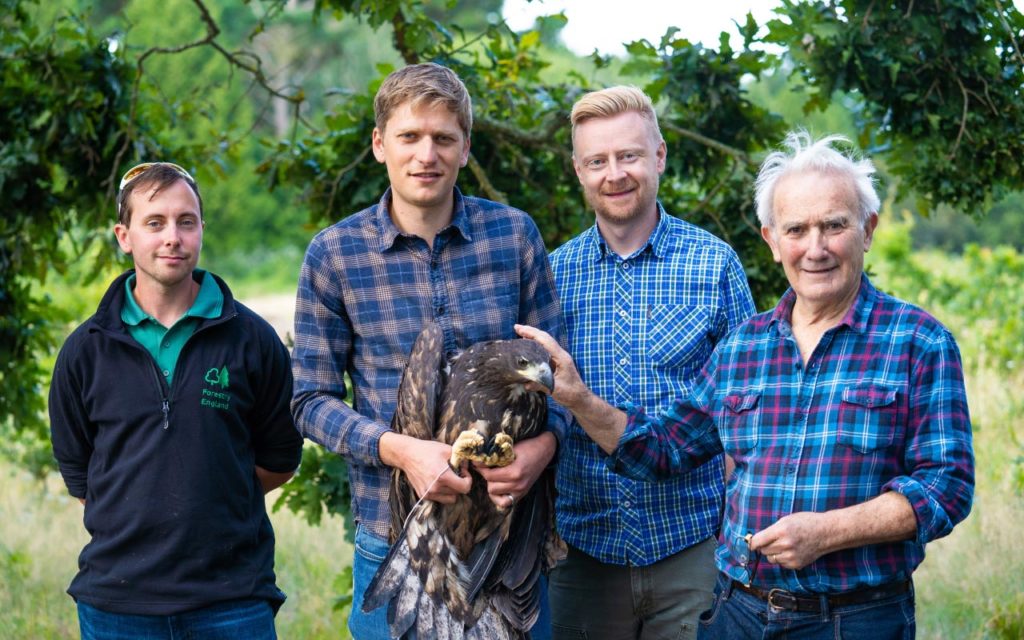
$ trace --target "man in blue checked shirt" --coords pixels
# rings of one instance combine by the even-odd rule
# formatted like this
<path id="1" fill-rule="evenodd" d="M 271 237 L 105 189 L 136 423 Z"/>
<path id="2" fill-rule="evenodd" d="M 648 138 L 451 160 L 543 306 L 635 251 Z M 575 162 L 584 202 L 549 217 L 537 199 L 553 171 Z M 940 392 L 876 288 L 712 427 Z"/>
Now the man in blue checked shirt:
<path id="1" fill-rule="evenodd" d="M 586 198 L 596 215 L 596 224 L 551 254 L 551 259 L 569 338 L 569 348 L 587 385 L 612 404 L 633 403 L 661 411 L 686 393 L 718 341 L 755 311 L 747 281 L 735 252 L 725 243 L 697 227 L 667 214 L 657 200 L 660 173 L 664 171 L 667 152 L 650 98 L 635 87 L 617 86 L 583 95 L 571 112 L 574 166 Z M 559 453 L 557 526 L 569 546 L 569 556 L 550 574 L 549 589 L 555 638 L 627 639 L 693 638 L 700 613 L 711 604 L 715 579 L 713 556 L 723 497 L 723 456 L 717 456 L 686 474 L 655 484 L 615 475 L 604 463 L 604 453 L 573 423 Z"/>
<path id="2" fill-rule="evenodd" d="M 851 637 L 912 638 L 915 632 L 912 573 L 924 558 L 925 543 L 948 534 L 971 510 L 974 482 L 971 430 L 959 352 L 950 332 L 926 312 L 876 290 L 863 272 L 863 260 L 878 221 L 879 200 L 872 181 L 873 164 L 834 150 L 835 135 L 813 142 L 804 131 L 787 137 L 788 152 L 772 152 L 761 166 L 756 189 L 757 209 L 764 237 L 791 284 L 775 309 L 748 320 L 719 345 L 689 393 L 656 419 L 634 405 L 615 410 L 584 386 L 570 357 L 549 337 L 530 327 L 519 327 L 520 334 L 538 339 L 552 354 L 556 369 L 555 395 L 607 454 L 606 464 L 619 473 L 648 481 L 675 476 L 725 451 L 737 467 L 727 485 L 725 512 L 716 558 L 719 575 L 714 606 L 700 618 L 701 638 Z"/>
<path id="3" fill-rule="evenodd" d="M 353 568 L 354 598 L 348 626 L 356 640 L 387 638 L 386 607 L 362 613 L 363 594 L 388 550 L 390 519 L 388 495 L 392 467 L 401 468 L 420 497 L 448 504 L 470 489 L 471 477 L 445 472 L 451 447 L 398 434 L 390 430 L 400 378 L 417 335 L 429 320 L 440 324 L 448 351 L 456 351 L 481 340 L 514 338 L 513 325 L 518 322 L 538 325 L 560 337 L 563 326 L 545 248 L 537 227 L 526 213 L 504 205 L 462 195 L 454 183 L 469 157 L 472 114 L 470 99 L 462 81 L 446 67 L 428 63 L 405 67 L 387 76 L 376 96 L 372 148 L 377 160 L 386 166 L 391 186 L 376 204 L 318 233 L 307 250 L 298 285 L 294 362 L 295 394 L 292 406 L 297 426 L 306 437 L 343 456 L 348 461 L 357 529 Z M 515 445 L 516 462 L 504 468 L 480 469 L 493 502 L 503 509 L 523 496 L 552 459 L 569 415 L 554 404 L 549 414 L 550 432 Z M 352 407 L 346 404 L 345 372 L 352 378 Z M 535 628 L 535 637 L 547 637 L 546 629 Z"/>

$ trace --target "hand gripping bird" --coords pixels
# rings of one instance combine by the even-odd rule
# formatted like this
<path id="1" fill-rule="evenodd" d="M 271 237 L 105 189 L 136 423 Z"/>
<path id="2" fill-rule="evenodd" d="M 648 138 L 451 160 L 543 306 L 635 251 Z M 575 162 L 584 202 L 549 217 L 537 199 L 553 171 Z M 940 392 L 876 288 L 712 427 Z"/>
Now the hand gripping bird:
<path id="1" fill-rule="evenodd" d="M 469 465 L 473 480 L 471 491 L 449 506 L 418 498 L 402 472 L 395 469 L 391 485 L 392 547 L 364 595 L 364 612 L 387 605 L 389 630 L 393 638 L 489 640 L 528 638 L 539 612 L 540 599 L 538 577 L 564 555 L 564 544 L 554 531 L 554 471 L 547 469 L 527 494 L 502 510 L 490 500 L 484 479 Z M 452 444 L 450 470 L 461 475 L 464 460 L 487 466 L 506 466 L 514 460 L 513 444 L 537 435 L 547 427 L 547 401 L 542 389 L 551 390 L 554 385 L 547 352 L 533 341 L 520 339 L 479 342 L 447 361 L 441 327 L 431 322 L 419 333 L 401 381 L 392 429 L 398 433 Z"/>

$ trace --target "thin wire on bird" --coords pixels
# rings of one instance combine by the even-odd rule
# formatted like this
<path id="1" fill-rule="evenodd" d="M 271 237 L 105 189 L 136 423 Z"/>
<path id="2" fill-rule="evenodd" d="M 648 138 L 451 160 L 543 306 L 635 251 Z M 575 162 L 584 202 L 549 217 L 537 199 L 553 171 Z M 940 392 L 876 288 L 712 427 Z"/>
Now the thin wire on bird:
<path id="1" fill-rule="evenodd" d="M 422 496 L 417 501 L 410 510 L 403 524 L 403 531 L 408 524 L 408 521 L 412 516 L 416 509 L 440 478 L 447 471 L 451 470 L 449 466 L 446 465 L 430 484 Z"/>

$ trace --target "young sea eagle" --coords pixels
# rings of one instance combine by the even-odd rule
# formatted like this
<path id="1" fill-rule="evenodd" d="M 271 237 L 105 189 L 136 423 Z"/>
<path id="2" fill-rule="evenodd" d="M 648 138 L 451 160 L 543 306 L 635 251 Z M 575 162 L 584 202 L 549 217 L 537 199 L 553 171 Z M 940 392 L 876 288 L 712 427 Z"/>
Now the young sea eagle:
<path id="1" fill-rule="evenodd" d="M 388 604 L 388 627 L 393 638 L 482 639 L 527 638 L 539 612 L 539 574 L 551 568 L 564 551 L 564 545 L 554 532 L 554 482 L 551 468 L 544 472 L 529 492 L 508 509 L 497 509 L 488 496 L 485 480 L 469 465 L 473 480 L 471 491 L 449 506 L 418 498 L 401 471 L 394 470 L 391 492 L 392 548 L 365 593 L 363 608 L 366 612 Z M 513 443 L 542 433 L 547 423 L 547 402 L 541 387 L 551 390 L 553 382 L 548 353 L 533 341 L 519 339 L 479 342 L 447 362 L 441 328 L 432 322 L 419 333 L 401 382 L 392 429 L 398 433 L 452 444 L 451 469 L 459 470 L 464 459 L 488 466 L 504 466 L 514 461 Z"/>

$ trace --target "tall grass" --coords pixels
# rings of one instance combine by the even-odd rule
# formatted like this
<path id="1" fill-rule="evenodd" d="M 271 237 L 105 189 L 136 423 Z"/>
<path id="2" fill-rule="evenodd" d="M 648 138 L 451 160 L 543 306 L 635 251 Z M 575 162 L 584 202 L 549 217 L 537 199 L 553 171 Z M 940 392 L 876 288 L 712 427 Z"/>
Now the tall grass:
<path id="1" fill-rule="evenodd" d="M 82 523 L 82 505 L 68 495 L 59 477 L 52 474 L 42 481 L 0 459 L 0 639 L 42 639 L 79 638 L 75 604 L 65 590 L 77 571 L 77 555 L 89 538 Z M 312 527 L 286 509 L 270 515 L 277 538 L 276 569 L 279 586 L 288 596 L 276 619 L 278 634 L 285 639 L 349 638 L 344 612 L 335 610 L 335 580 L 351 562 L 353 548 L 344 540 L 340 520 L 326 517 L 320 527 Z M 275 497 L 272 493 L 268 499 L 268 511 Z"/>

